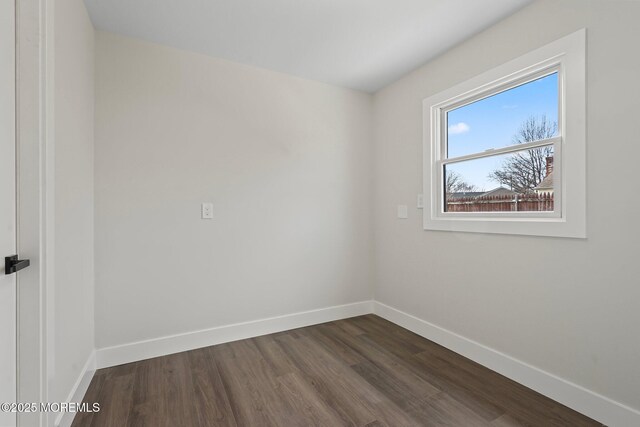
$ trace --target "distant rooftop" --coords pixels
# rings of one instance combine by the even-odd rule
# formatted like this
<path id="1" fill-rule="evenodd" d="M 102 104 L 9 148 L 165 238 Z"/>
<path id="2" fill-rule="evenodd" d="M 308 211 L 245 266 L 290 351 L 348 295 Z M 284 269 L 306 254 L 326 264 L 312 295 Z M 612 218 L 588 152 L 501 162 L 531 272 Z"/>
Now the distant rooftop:
<path id="1" fill-rule="evenodd" d="M 469 198 L 475 198 L 484 194 L 486 193 L 484 192 L 456 192 L 454 193 L 449 193 L 448 192 L 447 197 L 449 200 L 453 200 Z"/>
<path id="2" fill-rule="evenodd" d="M 550 172 L 535 188 L 535 190 L 541 191 L 542 190 L 553 190 L 554 187 L 553 172 Z"/>
<path id="3" fill-rule="evenodd" d="M 485 193 L 480 196 L 477 198 L 498 197 L 513 196 L 518 194 L 518 193 L 509 189 L 503 187 L 499 187 Z"/>
<path id="4" fill-rule="evenodd" d="M 509 189 L 502 187 L 498 187 L 494 189 L 487 192 L 464 192 L 448 193 L 447 196 L 448 200 L 472 199 L 477 199 L 489 197 L 499 197 L 512 196 L 517 194 L 517 193 Z"/>

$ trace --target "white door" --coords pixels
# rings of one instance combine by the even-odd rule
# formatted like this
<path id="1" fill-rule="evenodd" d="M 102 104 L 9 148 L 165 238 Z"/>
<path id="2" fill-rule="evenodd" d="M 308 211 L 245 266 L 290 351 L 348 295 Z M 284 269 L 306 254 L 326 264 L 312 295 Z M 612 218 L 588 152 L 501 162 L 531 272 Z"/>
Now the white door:
<path id="1" fill-rule="evenodd" d="M 16 402 L 16 306 L 16 274 L 5 274 L 5 256 L 16 255 L 16 170 L 15 105 L 15 0 L 0 0 L 0 403 Z M 16 413 L 0 411 L 0 427 L 16 426 Z"/>

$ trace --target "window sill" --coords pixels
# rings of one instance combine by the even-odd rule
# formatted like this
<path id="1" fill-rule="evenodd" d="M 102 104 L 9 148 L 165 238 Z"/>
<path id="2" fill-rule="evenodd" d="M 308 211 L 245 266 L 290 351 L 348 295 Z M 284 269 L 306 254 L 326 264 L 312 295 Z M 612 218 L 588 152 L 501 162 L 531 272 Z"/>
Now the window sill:
<path id="1" fill-rule="evenodd" d="M 528 217 L 524 218 L 508 217 L 481 217 L 431 218 L 425 217 L 424 224 L 424 230 L 482 233 L 526 235 L 531 236 L 559 237 L 570 238 L 586 238 L 586 232 L 584 220 L 573 219 L 572 223 L 563 218 L 534 218 Z"/>

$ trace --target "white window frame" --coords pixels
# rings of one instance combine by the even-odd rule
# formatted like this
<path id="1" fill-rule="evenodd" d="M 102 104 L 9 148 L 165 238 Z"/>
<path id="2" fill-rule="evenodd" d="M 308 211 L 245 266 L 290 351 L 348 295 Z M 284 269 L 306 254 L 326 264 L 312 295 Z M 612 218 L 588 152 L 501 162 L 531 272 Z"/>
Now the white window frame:
<path id="1" fill-rule="evenodd" d="M 423 100 L 424 128 L 423 162 L 425 202 L 423 215 L 424 229 L 432 230 L 586 238 L 586 102 L 586 65 L 585 61 L 586 31 L 582 29 L 500 66 Z M 552 144 L 554 148 L 554 212 L 444 212 L 443 165 L 499 155 Z M 554 73 L 558 74 L 558 136 L 544 140 L 504 147 L 449 159 L 446 155 L 447 145 L 447 112 Z"/>

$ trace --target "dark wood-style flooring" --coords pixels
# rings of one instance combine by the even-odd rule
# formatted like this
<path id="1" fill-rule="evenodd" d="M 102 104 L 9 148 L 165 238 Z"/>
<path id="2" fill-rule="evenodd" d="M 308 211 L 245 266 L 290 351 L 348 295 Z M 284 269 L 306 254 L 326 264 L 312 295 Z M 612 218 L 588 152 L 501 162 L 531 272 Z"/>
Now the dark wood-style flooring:
<path id="1" fill-rule="evenodd" d="M 99 370 L 95 373 L 84 402 L 99 402 L 102 410 L 97 413 L 78 413 L 73 423 L 74 427 L 123 426 L 178 427 L 203 426 L 488 426 L 594 426 L 600 424 L 572 410 L 463 357 L 374 315 L 373 314 L 200 349 Z"/>

